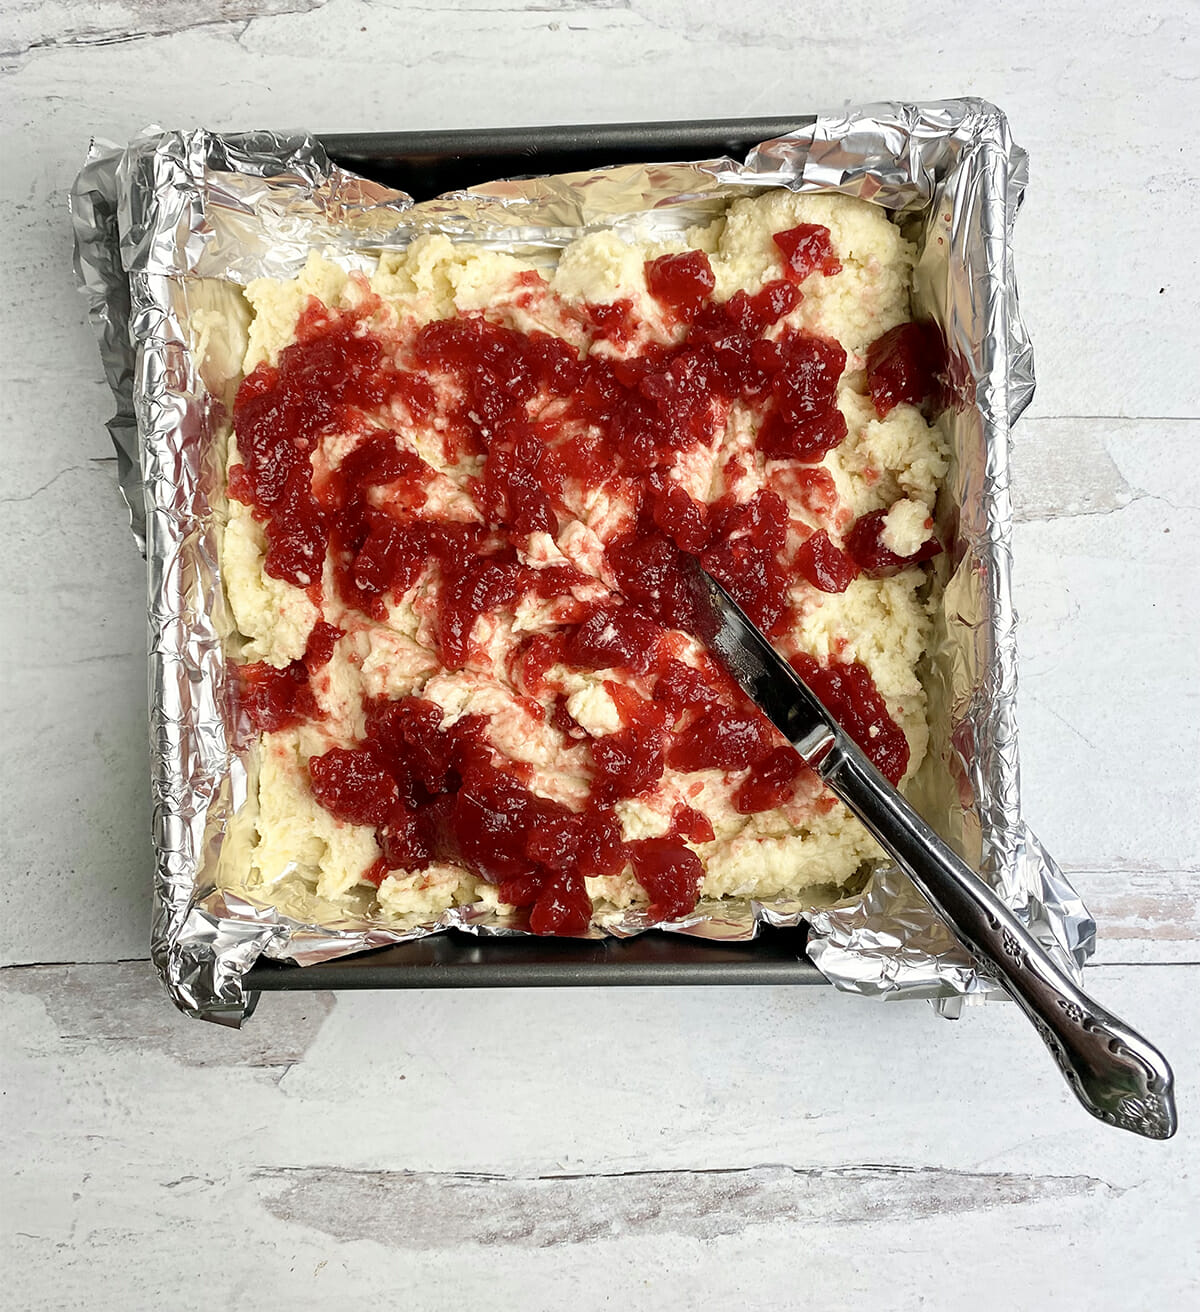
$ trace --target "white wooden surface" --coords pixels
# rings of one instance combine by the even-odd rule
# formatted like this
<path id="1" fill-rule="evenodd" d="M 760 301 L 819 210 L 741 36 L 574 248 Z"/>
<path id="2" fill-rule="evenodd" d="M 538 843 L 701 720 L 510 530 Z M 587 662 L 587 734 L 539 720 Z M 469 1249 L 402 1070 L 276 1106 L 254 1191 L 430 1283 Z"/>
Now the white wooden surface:
<path id="1" fill-rule="evenodd" d="M 1184 1308 L 1200 1291 L 1200 1007 L 1200 620 L 1200 371 L 1194 127 L 1200 106 L 1197 8 L 1136 3 L 778 3 L 774 0 L 268 0 L 0 1 L 3 457 L 0 949 L 3 1032 L 3 1308 L 310 1308 L 353 1297 L 416 1309 L 736 1305 L 752 1308 Z M 92 133 L 123 140 L 147 123 L 359 129 L 787 114 L 862 100 L 967 93 L 1002 104 L 1034 167 L 1016 242 L 1024 304 L 1039 356 L 1039 393 L 1015 437 L 1016 584 L 1023 621 L 1021 714 L 1027 815 L 1091 902 L 1103 930 L 1091 988 L 1163 1044 L 1176 1064 L 1184 1129 L 1166 1146 L 1116 1134 L 1078 1112 L 1012 1007 L 988 1007 L 952 1026 L 921 1006 L 881 1007 L 818 990 L 686 990 L 270 997 L 241 1034 L 176 1017 L 144 966 L 149 868 L 141 566 L 124 527 L 103 429 L 111 407 L 72 278 L 65 194 Z"/>

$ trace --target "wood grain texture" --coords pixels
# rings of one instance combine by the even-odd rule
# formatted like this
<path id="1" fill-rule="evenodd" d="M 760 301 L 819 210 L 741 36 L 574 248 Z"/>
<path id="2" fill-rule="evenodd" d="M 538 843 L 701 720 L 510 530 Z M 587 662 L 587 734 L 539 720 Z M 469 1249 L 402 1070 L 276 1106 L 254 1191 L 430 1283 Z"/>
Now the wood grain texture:
<path id="1" fill-rule="evenodd" d="M 143 956 L 146 952 L 152 867 L 146 705 L 145 574 L 116 493 L 113 465 L 90 458 L 104 431 L 89 427 L 75 433 L 81 449 L 58 471 L 37 452 L 40 423 L 15 437 L 30 459 L 12 462 L 9 486 L 19 489 L 0 509 L 0 583 L 6 599 L 0 646 L 6 689 L 0 716 L 0 734 L 8 749 L 0 755 L 0 789 L 12 807 L 0 833 L 0 909 L 4 959 L 52 961 Z M 44 411 L 53 446 L 64 434 Z M 61 918 L 45 915 L 47 904 L 64 909 Z M 28 400 L 33 389 L 18 388 L 14 394 Z"/>
<path id="2" fill-rule="evenodd" d="M 1144 421 L 1136 425 L 1074 420 L 1019 424 L 1013 499 L 1022 507 L 1027 487 L 1034 507 L 1014 531 L 1014 586 L 1021 623 L 1019 717 L 1022 730 L 1026 810 L 1048 847 L 1071 867 L 1098 869 L 1161 869 L 1194 872 L 1200 867 L 1200 620 L 1200 484 L 1193 453 L 1200 424 Z"/>
<path id="3" fill-rule="evenodd" d="M 1197 870 L 1129 869 L 1098 871 L 1071 868 L 1068 875 L 1098 923 L 1096 964 L 1153 963 L 1200 963 L 1200 874 Z"/>
<path id="4" fill-rule="evenodd" d="M 1026 815 L 1081 891 L 1099 924 L 1098 961 L 1196 960 L 1200 955 L 1200 630 L 1200 479 L 1194 455 L 1200 424 L 1197 420 L 1024 419 L 1014 431 L 1012 491 L 1017 523 L 1014 538 L 1014 586 L 1019 616 L 1020 680 L 1018 702 Z"/>
<path id="5" fill-rule="evenodd" d="M 204 4 L 189 0 L 87 0 L 64 3 L 59 0 L 10 0 L 4 7 L 4 47 L 0 51 L 0 65 L 19 60 L 28 55 L 62 46 L 88 46 L 112 44 L 184 32 L 203 26 L 247 23 L 255 19 L 282 14 L 303 13 L 320 7 L 326 0 L 208 0 Z"/>
<path id="6" fill-rule="evenodd" d="M 868 1226 L 883 1208 L 904 1212 L 911 1222 L 1021 1206 L 1036 1201 L 1065 1207 L 1095 1195 L 1119 1196 L 1122 1191 L 1091 1176 L 1037 1176 L 999 1172 L 958 1172 L 929 1167 L 865 1166 L 807 1169 L 779 1166 L 721 1169 L 622 1172 L 509 1178 L 467 1173 L 348 1171 L 326 1168 L 273 1168 L 254 1175 L 268 1212 L 285 1223 L 298 1224 L 347 1242 L 369 1232 L 386 1247 L 419 1252 L 454 1251 L 463 1245 L 541 1249 L 595 1243 L 632 1236 L 710 1241 L 768 1226 Z"/>
<path id="7" fill-rule="evenodd" d="M 958 1308 L 1183 1306 L 1200 1273 L 1189 1223 L 1197 1214 L 1199 967 L 1116 967 L 1092 972 L 1096 992 L 1153 1032 L 1177 1061 L 1183 1131 L 1167 1146 L 1119 1134 L 1080 1113 L 1015 1007 L 984 1007 L 949 1025 L 924 1007 L 885 1007 L 812 989 L 594 991 L 266 997 L 254 1025 L 235 1033 L 175 1017 L 140 967 L 18 968 L 1 972 L 5 1103 L 0 1146 L 15 1175 L 7 1211 L 7 1295 L 12 1308 L 321 1306 L 390 1289 L 403 1307 L 601 1307 L 620 1302 L 673 1309 L 729 1299 L 750 1308 Z"/>
<path id="8" fill-rule="evenodd" d="M 83 1053 L 101 1048 L 116 1056 L 160 1053 L 183 1066 L 261 1069 L 278 1072 L 278 1079 L 303 1056 L 335 1004 L 332 993 L 292 994 L 281 997 L 279 1007 L 272 1007 L 270 1025 L 244 1028 L 233 1042 L 223 1041 L 214 1026 L 183 1023 L 173 1007 L 163 1007 L 164 994 L 149 961 L 131 961 L 100 965 L 71 965 L 11 970 L 3 976 L 5 994 L 33 996 L 39 1000 L 66 1051 Z"/>

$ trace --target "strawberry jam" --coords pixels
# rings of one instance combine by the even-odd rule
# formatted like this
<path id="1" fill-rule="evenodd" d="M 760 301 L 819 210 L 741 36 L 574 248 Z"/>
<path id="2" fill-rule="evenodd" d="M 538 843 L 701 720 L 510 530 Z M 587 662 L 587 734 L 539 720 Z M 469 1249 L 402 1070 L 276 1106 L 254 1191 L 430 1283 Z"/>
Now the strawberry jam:
<path id="1" fill-rule="evenodd" d="M 259 732 L 277 732 L 319 717 L 319 709 L 309 685 L 309 672 L 304 662 L 296 661 L 281 669 L 264 662 L 243 664 L 237 667 L 237 679 L 240 703 Z"/>
<path id="2" fill-rule="evenodd" d="M 934 394 L 939 374 L 945 369 L 943 344 L 936 326 L 930 323 L 907 322 L 890 330 L 869 346 L 867 358 L 867 374 L 868 388 L 877 413 L 882 419 L 899 403 L 919 405 Z"/>
<path id="3" fill-rule="evenodd" d="M 780 251 L 783 258 L 786 275 L 795 282 L 801 282 L 815 271 L 827 276 L 832 276 L 842 271 L 842 265 L 834 253 L 829 230 L 822 225 L 805 223 L 789 230 L 774 234 L 773 241 Z"/>
<path id="4" fill-rule="evenodd" d="M 725 674 L 681 635 L 698 628 L 685 566 L 695 555 L 769 635 L 788 633 L 809 587 L 829 594 L 932 554 L 892 558 L 879 541 L 883 513 L 858 520 L 843 548 L 793 514 L 831 521 L 840 504 L 832 476 L 818 464 L 848 433 L 836 396 L 847 358 L 841 345 L 794 326 L 806 279 L 841 271 L 827 228 L 804 223 L 774 236 L 784 276 L 718 303 L 710 258 L 695 250 L 647 261 L 645 286 L 661 312 L 640 323 L 631 300 L 567 305 L 537 273 L 520 274 L 500 308 L 398 327 L 363 283 L 355 310 L 332 310 L 311 299 L 298 320 L 295 343 L 245 378 L 233 406 L 239 462 L 228 471 L 228 495 L 250 507 L 266 533 L 265 572 L 303 589 L 321 611 L 300 661 L 238 667 L 239 700 L 260 733 L 321 722 L 336 743 L 342 730 L 324 667 L 362 659 L 363 632 L 417 612 L 440 667 L 503 682 L 534 731 L 556 735 L 586 794 L 568 806 L 534 791 L 535 769 L 496 750 L 488 716 L 451 717 L 420 695 L 366 702 L 361 736 L 313 756 L 307 765 L 313 796 L 336 819 L 374 829 L 380 855 L 365 877 L 371 882 L 449 862 L 496 886 L 500 901 L 522 909 L 536 934 L 586 934 L 593 909 L 585 880 L 634 872 L 656 921 L 684 918 L 694 910 L 705 872 L 693 846 L 716 841 L 712 820 L 685 802 L 709 784 L 688 775 L 721 775 L 735 811 L 747 815 L 791 805 L 815 792 L 803 762 Z M 909 750 L 863 665 L 818 663 L 802 655 L 795 666 L 889 778 L 903 774 Z M 936 367 L 925 330 L 906 324 L 872 346 L 867 375 L 877 412 L 928 396 Z M 591 734 L 567 710 L 578 671 L 603 682 L 620 724 L 611 733 Z M 671 818 L 660 837 L 626 841 L 616 806 L 637 797 Z M 585 575 L 551 551 L 572 522 L 583 517 L 599 541 Z M 733 407 L 748 413 L 754 449 L 722 455 Z M 562 321 L 571 340 L 513 326 L 513 305 L 534 322 Z M 750 493 L 735 490 L 751 467 L 766 472 Z"/>
<path id="5" fill-rule="evenodd" d="M 797 551 L 796 564 L 802 575 L 816 588 L 827 593 L 843 593 L 859 572 L 859 564 L 830 541 L 826 531 L 822 528 L 808 538 Z"/>
<path id="6" fill-rule="evenodd" d="M 593 795 L 600 800 L 614 801 L 624 797 L 635 797 L 649 790 L 661 779 L 665 766 L 663 750 L 666 736 L 661 727 L 645 723 L 633 723 L 615 732 L 592 740 L 590 746 L 594 776 Z"/>
<path id="7" fill-rule="evenodd" d="M 909 746 L 903 731 L 895 724 L 866 667 L 859 662 L 841 663 L 822 667 L 811 655 L 799 654 L 790 661 L 801 677 L 829 712 L 875 765 L 894 784 L 898 784 L 908 766 Z"/>
<path id="8" fill-rule="evenodd" d="M 790 801 L 794 796 L 798 782 L 808 768 L 796 751 L 789 746 L 774 749 L 758 760 L 736 792 L 734 799 L 735 808 L 739 813 L 748 814 L 775 809 Z"/>
<path id="9" fill-rule="evenodd" d="M 650 898 L 649 916 L 655 920 L 674 920 L 685 916 L 694 910 L 703 879 L 704 871 L 699 857 L 679 840 L 668 837 L 642 840 L 632 847 L 631 860 L 636 878 Z"/>
<path id="10" fill-rule="evenodd" d="M 303 660 L 306 667 L 310 673 L 328 663 L 331 659 L 338 640 L 344 635 L 342 630 L 324 621 L 318 621 L 310 632 Z"/>
<path id="11" fill-rule="evenodd" d="M 374 826 L 382 855 L 377 875 L 391 869 L 420 870 L 434 861 L 454 862 L 498 886 L 501 900 L 528 910 L 529 928 L 541 934 L 581 934 L 587 931 L 592 906 L 583 880 L 618 873 L 630 860 L 651 900 L 651 914 L 660 920 L 683 915 L 693 908 L 704 871 L 684 841 L 711 841 L 712 824 L 690 808 L 679 808 L 666 838 L 624 842 L 618 818 L 603 804 L 580 814 L 532 792 L 495 762 L 482 742 L 480 722 L 469 716 L 444 730 L 440 707 L 416 697 L 373 706 L 369 711 L 367 738 L 354 749 L 335 748 L 308 763 L 314 797 L 334 816 L 349 823 Z"/>
<path id="12" fill-rule="evenodd" d="M 721 511 L 713 546 L 700 556 L 704 568 L 722 583 L 734 599 L 756 625 L 770 635 L 778 634 L 788 626 L 787 595 L 789 579 L 783 556 L 787 536 L 788 516 L 786 504 L 776 492 L 764 488 L 746 502 L 713 507 Z"/>
<path id="13" fill-rule="evenodd" d="M 909 556 L 900 556 L 886 547 L 882 540 L 887 511 L 879 510 L 860 517 L 847 536 L 846 549 L 857 568 L 872 578 L 884 577 L 906 567 L 933 558 L 941 553 L 943 547 L 935 537 L 928 538 L 917 551 Z"/>
<path id="14" fill-rule="evenodd" d="M 733 771 L 743 769 L 762 757 L 773 736 L 769 723 L 757 712 L 746 714 L 715 705 L 700 716 L 691 726 L 676 737 L 667 758 L 672 768 L 683 771 L 710 769 Z"/>
<path id="15" fill-rule="evenodd" d="M 708 257 L 701 251 L 690 251 L 682 254 L 667 255 L 646 264 L 646 279 L 649 292 L 677 322 L 689 322 L 694 319 L 713 290 L 715 282 Z"/>
<path id="16" fill-rule="evenodd" d="M 604 604 L 592 608 L 584 621 L 571 632 L 565 641 L 563 655 L 567 662 L 578 668 L 591 669 L 626 668 L 638 674 L 646 674 L 655 664 L 661 631 L 660 627 L 632 606 Z"/>
<path id="17" fill-rule="evenodd" d="M 305 588 L 321 579 L 329 526 L 326 512 L 313 495 L 311 457 L 321 434 L 346 420 L 351 411 L 380 407 L 388 398 L 396 373 L 385 366 L 378 341 L 358 331 L 353 318 L 332 320 L 314 313 L 320 307 L 314 302 L 300 321 L 297 343 L 281 351 L 277 368 L 261 363 L 240 386 L 234 405 L 234 423 L 242 466 L 230 489 L 260 509 L 267 518 L 269 544 L 264 568 L 268 574 Z"/>

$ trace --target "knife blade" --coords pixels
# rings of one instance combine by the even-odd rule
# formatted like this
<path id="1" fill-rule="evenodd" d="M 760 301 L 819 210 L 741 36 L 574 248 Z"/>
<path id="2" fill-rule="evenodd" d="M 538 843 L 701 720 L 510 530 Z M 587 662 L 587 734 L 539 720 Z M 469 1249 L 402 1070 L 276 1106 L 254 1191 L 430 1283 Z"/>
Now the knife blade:
<path id="1" fill-rule="evenodd" d="M 718 581 L 708 574 L 694 556 L 682 556 L 681 565 L 690 589 L 695 633 L 810 766 L 824 754 L 839 731 L 835 721 L 791 666 L 781 657 Z"/>

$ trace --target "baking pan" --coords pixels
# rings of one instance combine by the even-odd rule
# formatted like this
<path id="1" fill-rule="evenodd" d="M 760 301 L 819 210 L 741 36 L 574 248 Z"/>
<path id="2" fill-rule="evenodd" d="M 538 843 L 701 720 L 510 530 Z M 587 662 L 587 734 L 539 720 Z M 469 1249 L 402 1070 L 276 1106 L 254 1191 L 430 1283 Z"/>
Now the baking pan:
<path id="1" fill-rule="evenodd" d="M 156 860 L 151 954 L 175 1003 L 189 1015 L 237 1027 L 263 988 L 449 984 L 680 983 L 815 977 L 807 958 L 837 987 L 859 995 L 934 999 L 947 1011 L 996 991 L 899 870 L 882 864 L 859 893 L 830 907 L 734 902 L 728 914 L 695 927 L 703 942 L 677 935 L 637 938 L 641 919 L 616 926 L 613 943 L 498 941 L 511 933 L 502 918 L 448 915 L 438 923 L 489 939 L 483 944 L 455 933 L 432 947 L 359 917 L 292 916 L 225 881 L 220 866 L 229 821 L 238 817 L 250 778 L 231 737 L 215 522 L 209 497 L 211 442 L 226 418 L 195 360 L 193 315 L 222 284 L 292 274 L 313 244 L 389 245 L 413 230 L 388 182 L 426 199 L 431 224 L 469 233 L 480 224 L 502 247 L 527 217 L 535 231 L 632 215 L 763 184 L 857 195 L 912 218 L 922 240 L 918 309 L 939 319 L 953 347 L 955 396 L 948 420 L 958 458 L 948 490 L 959 507 L 952 574 L 931 660 L 939 713 L 932 728 L 947 770 L 924 781 L 921 809 L 1072 971 L 1093 951 L 1095 926 L 1085 906 L 1021 817 L 1014 706 L 1016 666 L 1006 439 L 1035 390 L 1032 351 L 1018 310 L 1011 230 L 1027 184 L 1027 159 L 997 106 L 968 97 L 917 103 L 890 102 L 795 118 L 315 137 L 307 133 L 146 132 L 123 147 L 94 139 L 71 192 L 76 266 L 118 412 L 109 425 L 133 534 L 147 556 L 152 750 Z M 466 183 L 508 177 L 494 196 L 461 190 Z M 801 929 L 727 950 L 762 927 Z M 597 187 L 596 165 L 621 162 L 613 187 Z M 708 159 L 704 170 L 669 163 Z M 357 186 L 364 173 L 382 185 Z"/>
<path id="2" fill-rule="evenodd" d="M 517 936 L 481 937 L 450 931 L 371 952 L 301 967 L 260 959 L 244 978 L 252 1007 L 259 992 L 285 990 L 744 984 L 821 984 L 827 981 L 805 955 L 807 926 L 764 930 L 751 942 L 723 943 L 653 931 L 628 939 L 578 940 Z M 331 159 L 341 166 L 422 199 L 498 178 L 577 171 L 608 165 L 744 155 L 757 144 L 814 122 L 810 115 L 791 118 L 740 119 L 691 122 L 328 135 L 319 138 Z"/>
<path id="3" fill-rule="evenodd" d="M 826 982 L 804 953 L 807 929 L 763 929 L 754 941 L 723 943 L 653 931 L 627 939 L 582 940 L 518 935 L 480 937 L 453 930 L 366 953 L 303 967 L 261 959 L 246 976 L 247 990 L 341 989 L 560 986 L 759 984 L 805 984 Z"/>
<path id="4" fill-rule="evenodd" d="M 320 140 L 331 160 L 343 167 L 410 194 L 416 200 L 502 178 L 573 172 L 628 163 L 655 163 L 729 156 L 740 159 L 756 145 L 815 122 L 813 116 L 635 124 L 590 125 L 418 132 L 321 135 Z"/>

